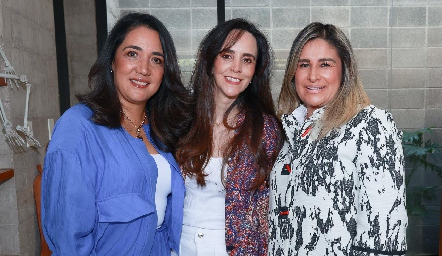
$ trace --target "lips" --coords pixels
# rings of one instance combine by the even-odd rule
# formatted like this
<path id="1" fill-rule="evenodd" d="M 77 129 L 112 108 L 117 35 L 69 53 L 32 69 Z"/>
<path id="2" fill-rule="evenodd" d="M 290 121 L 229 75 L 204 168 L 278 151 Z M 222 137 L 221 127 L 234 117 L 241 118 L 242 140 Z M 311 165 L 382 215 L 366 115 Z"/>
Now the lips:
<path id="1" fill-rule="evenodd" d="M 240 79 L 228 76 L 224 77 L 227 78 L 225 79 L 231 82 L 237 83 L 241 81 Z"/>
<path id="2" fill-rule="evenodd" d="M 310 90 L 316 91 L 317 90 L 321 90 L 325 88 L 325 86 L 307 86 L 307 89 Z"/>
<path id="3" fill-rule="evenodd" d="M 137 88 L 140 87 L 145 87 L 149 84 L 146 82 L 139 81 L 137 80 L 131 79 L 130 81 L 138 86 L 137 87 Z"/>

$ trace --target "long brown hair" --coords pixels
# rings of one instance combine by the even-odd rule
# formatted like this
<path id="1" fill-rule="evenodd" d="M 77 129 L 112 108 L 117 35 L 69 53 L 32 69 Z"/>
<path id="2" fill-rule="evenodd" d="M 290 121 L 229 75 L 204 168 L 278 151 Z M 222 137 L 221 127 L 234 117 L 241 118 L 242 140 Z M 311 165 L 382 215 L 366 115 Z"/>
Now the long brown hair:
<path id="1" fill-rule="evenodd" d="M 288 59 L 284 78 L 278 102 L 278 115 L 280 118 L 282 114 L 289 114 L 300 105 L 303 104 L 296 91 L 295 79 L 294 78 L 301 52 L 306 43 L 312 40 L 319 39 L 323 39 L 336 49 L 341 60 L 343 73 L 341 81 L 341 85 L 336 95 L 326 106 L 322 120 L 318 138 L 322 137 L 330 131 L 343 125 L 356 115 L 360 110 L 370 104 L 370 100 L 364 90 L 359 76 L 355 58 L 350 42 L 342 31 L 333 25 L 329 24 L 324 24 L 317 22 L 313 22 L 304 28 L 297 36 L 292 45 Z"/>
<path id="2" fill-rule="evenodd" d="M 143 13 L 128 13 L 120 18 L 116 23 L 110 32 L 102 49 L 95 63 L 90 70 L 89 77 L 89 86 L 92 90 L 84 95 L 76 95 L 80 102 L 88 105 L 93 111 L 93 121 L 98 124 L 113 128 L 121 128 L 121 112 L 122 108 L 116 91 L 116 87 L 111 72 L 111 65 L 115 57 L 116 50 L 122 43 L 130 31 L 138 27 L 146 27 L 158 32 L 165 59 L 164 71 L 164 75 L 158 92 L 149 99 L 146 106 L 146 111 L 148 115 L 151 128 L 151 136 L 158 147 L 165 151 L 169 151 L 174 152 L 175 147 L 180 137 L 187 132 L 189 125 L 190 115 L 183 111 L 188 103 L 190 99 L 188 92 L 181 80 L 181 74 L 177 60 L 176 50 L 171 36 L 169 32 L 160 20 L 151 15 Z"/>
<path id="3" fill-rule="evenodd" d="M 252 34 L 257 41 L 258 53 L 254 75 L 251 82 L 226 111 L 223 120 L 228 129 L 235 130 L 234 136 L 228 143 L 223 153 L 223 165 L 227 164 L 229 157 L 234 155 L 236 151 L 245 146 L 251 149 L 254 161 L 258 168 L 254 184 L 250 189 L 256 189 L 267 179 L 280 147 L 276 148 L 272 155 L 273 159 L 269 160 L 262 139 L 264 128 L 264 115 L 272 116 L 276 119 L 275 111 L 271 94 L 270 83 L 272 60 L 271 49 L 265 36 L 251 23 L 243 19 L 233 19 L 220 24 L 210 31 L 201 42 L 191 81 L 191 87 L 193 94 L 193 104 L 190 108 L 197 109 L 194 113 L 194 122 L 188 134 L 180 140 L 175 158 L 181 166 L 185 175 L 195 176 L 198 184 L 204 187 L 205 183 L 205 176 L 203 171 L 213 153 L 213 127 L 212 122 L 215 108 L 214 99 L 214 93 L 215 83 L 212 71 L 215 59 L 221 53 L 233 46 L 246 31 Z M 236 107 L 243 121 L 234 127 L 228 127 L 227 118 L 230 112 Z"/>

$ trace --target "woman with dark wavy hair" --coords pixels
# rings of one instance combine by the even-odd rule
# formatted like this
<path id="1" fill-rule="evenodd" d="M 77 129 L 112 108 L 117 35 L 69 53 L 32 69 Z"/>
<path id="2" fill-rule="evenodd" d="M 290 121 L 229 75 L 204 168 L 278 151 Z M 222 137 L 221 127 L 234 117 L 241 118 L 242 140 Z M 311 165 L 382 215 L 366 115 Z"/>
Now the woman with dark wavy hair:
<path id="1" fill-rule="evenodd" d="M 402 132 L 398 130 L 391 114 L 372 105 L 364 90 L 359 76 L 355 58 L 350 42 L 342 31 L 334 25 L 315 22 L 306 26 L 298 35 L 294 41 L 288 59 L 283 83 L 279 99 L 279 109 L 285 134 L 287 140 L 281 150 L 271 173 L 270 184 L 270 227 L 269 256 L 298 255 L 404 255 L 406 250 L 407 213 L 405 208 L 404 157 L 402 150 Z"/>
<path id="2" fill-rule="evenodd" d="M 190 98 L 180 79 L 180 74 L 173 40 L 164 25 L 154 16 L 138 13 L 129 13 L 119 19 L 110 32 L 103 49 L 89 73 L 90 92 L 78 97 L 80 103 L 67 110 L 57 122 L 45 157 L 42 184 L 42 221 L 45 238 L 54 255 L 170 255 L 172 250 L 178 252 L 182 223 L 184 193 L 185 189 L 180 169 L 172 156 L 179 138 L 186 132 L 189 118 L 183 110 Z"/>
<path id="3" fill-rule="evenodd" d="M 186 193 L 184 209 L 183 231 L 181 241 L 181 253 L 186 256 L 199 255 L 265 255 L 267 251 L 267 233 L 268 188 L 267 183 L 269 173 L 278 153 L 281 139 L 279 123 L 276 117 L 270 87 L 272 56 L 266 37 L 251 23 L 243 19 L 233 19 L 218 25 L 208 33 L 201 43 L 191 81 L 193 96 L 194 122 L 188 134 L 181 139 L 175 156 L 185 175 Z"/>

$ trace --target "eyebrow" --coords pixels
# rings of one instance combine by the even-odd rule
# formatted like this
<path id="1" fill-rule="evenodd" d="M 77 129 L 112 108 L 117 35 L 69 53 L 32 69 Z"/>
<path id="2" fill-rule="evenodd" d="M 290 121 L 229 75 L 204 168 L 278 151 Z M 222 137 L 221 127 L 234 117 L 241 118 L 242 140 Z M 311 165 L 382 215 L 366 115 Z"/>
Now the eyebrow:
<path id="1" fill-rule="evenodd" d="M 241 56 L 245 56 L 253 58 L 255 61 L 256 59 L 256 58 L 253 54 L 249 53 L 245 53 Z M 226 50 L 221 52 L 221 53 L 224 52 L 232 53 L 236 52 L 230 49 L 228 49 Z"/>
<path id="2" fill-rule="evenodd" d="M 129 45 L 125 47 L 124 46 L 123 50 L 130 48 L 130 49 L 134 49 L 139 51 L 143 51 L 144 50 L 140 47 L 135 45 Z M 164 54 L 160 52 L 152 52 L 152 54 L 159 56 L 164 57 Z"/>
<path id="3" fill-rule="evenodd" d="M 337 62 L 332 58 L 322 58 L 318 60 L 321 62 L 325 61 L 329 61 L 335 63 Z M 299 59 L 298 62 L 306 62 L 310 63 L 310 60 L 308 59 Z"/>

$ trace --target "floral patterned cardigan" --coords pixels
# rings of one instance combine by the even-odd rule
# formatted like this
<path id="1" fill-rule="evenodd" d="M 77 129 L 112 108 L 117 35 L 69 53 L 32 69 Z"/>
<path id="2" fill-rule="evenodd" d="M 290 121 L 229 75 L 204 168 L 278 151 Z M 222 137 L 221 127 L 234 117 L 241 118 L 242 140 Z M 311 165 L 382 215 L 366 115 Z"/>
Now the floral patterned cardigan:
<path id="1" fill-rule="evenodd" d="M 257 189 L 252 191 L 248 189 L 253 183 L 258 167 L 251 156 L 251 149 L 247 146 L 243 146 L 241 149 L 237 150 L 235 154 L 229 158 L 227 165 L 226 192 L 225 204 L 226 228 L 226 243 L 227 251 L 230 255 L 253 256 L 251 255 L 262 256 L 267 255 L 268 225 L 268 207 L 269 191 L 267 181 Z M 273 165 L 271 159 L 275 159 L 279 151 L 278 144 L 279 137 L 282 131 L 279 128 L 278 122 L 275 118 L 268 115 L 264 115 L 264 125 L 261 146 L 265 147 L 269 166 L 265 166 L 270 169 Z M 237 122 L 241 123 L 245 120 L 243 114 Z"/>

